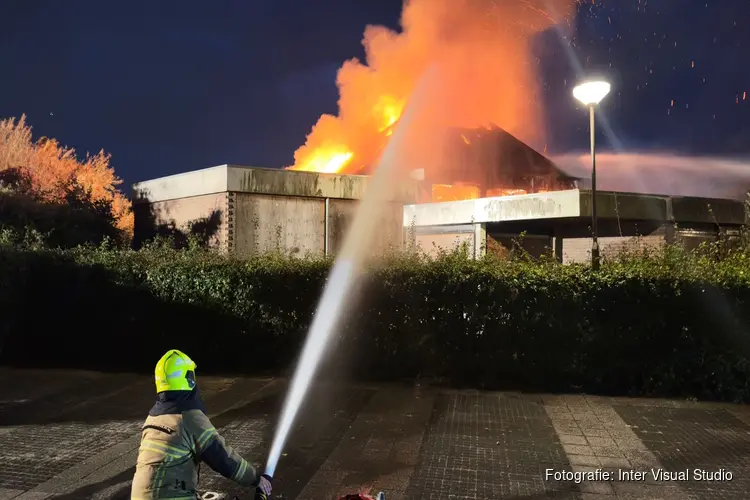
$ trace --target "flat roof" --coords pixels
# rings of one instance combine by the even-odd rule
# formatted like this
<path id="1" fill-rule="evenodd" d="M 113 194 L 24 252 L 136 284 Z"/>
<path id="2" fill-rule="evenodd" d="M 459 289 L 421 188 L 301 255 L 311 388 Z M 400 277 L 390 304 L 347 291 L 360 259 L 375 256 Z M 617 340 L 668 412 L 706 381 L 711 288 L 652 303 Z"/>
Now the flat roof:
<path id="1" fill-rule="evenodd" d="M 363 197 L 370 180 L 369 176 L 333 174 L 279 169 L 252 167 L 227 164 L 168 176 L 136 183 L 132 186 L 134 203 L 150 203 L 225 192 L 235 192 L 259 194 L 359 200 Z M 393 196 L 394 201 L 413 202 L 417 195 L 417 183 L 399 183 L 397 192 Z"/>
<path id="2" fill-rule="evenodd" d="M 574 189 L 542 193 L 484 198 L 456 201 L 405 205 L 403 227 L 455 225 L 477 223 L 565 218 L 591 217 L 591 190 Z M 738 225 L 746 223 L 745 203 L 735 200 L 609 192 L 597 191 L 597 216 L 602 219 L 647 220 Z"/>

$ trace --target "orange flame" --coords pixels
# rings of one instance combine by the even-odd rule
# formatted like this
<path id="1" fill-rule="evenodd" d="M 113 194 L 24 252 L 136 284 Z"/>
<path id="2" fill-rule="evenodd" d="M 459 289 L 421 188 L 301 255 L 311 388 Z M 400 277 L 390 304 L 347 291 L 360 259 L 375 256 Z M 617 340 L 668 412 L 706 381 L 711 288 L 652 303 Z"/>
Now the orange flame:
<path id="1" fill-rule="evenodd" d="M 320 172 L 325 173 L 335 173 L 340 171 L 343 167 L 349 163 L 353 156 L 352 152 L 341 150 L 343 149 L 330 148 L 332 149 L 322 149 L 317 151 L 307 159 L 305 163 L 295 168 L 295 170 Z"/>
<path id="2" fill-rule="evenodd" d="M 472 199 L 476 199 L 480 197 L 480 188 L 477 186 L 457 183 L 452 185 L 440 184 L 434 184 L 432 187 L 432 195 L 431 200 L 435 202 L 454 201 Z"/>
<path id="3" fill-rule="evenodd" d="M 405 103 L 404 101 L 398 101 L 390 96 L 382 96 L 379 101 L 375 110 L 376 117 L 379 117 L 382 124 L 378 131 L 379 132 L 392 132 L 392 127 L 398 120 L 402 114 Z"/>
<path id="4" fill-rule="evenodd" d="M 520 195 L 527 194 L 527 191 L 523 189 L 505 188 L 496 188 L 492 189 L 487 189 L 487 197 L 496 197 L 516 195 Z M 544 190 L 537 190 L 537 192 L 547 192 Z"/>
<path id="5" fill-rule="evenodd" d="M 494 124 L 528 142 L 539 137 L 540 131 L 539 108 L 536 98 L 536 74 L 529 48 L 529 38 L 570 15 L 575 0 L 519 0 L 510 2 L 494 0 L 405 0 L 401 19 L 402 31 L 396 32 L 381 26 L 367 26 L 363 40 L 366 56 L 366 65 L 355 59 L 345 62 L 338 72 L 337 83 L 340 93 L 338 116 L 322 115 L 301 147 L 294 153 L 294 170 L 353 173 L 372 165 L 393 131 L 418 81 L 429 66 L 437 68 L 437 81 L 425 110 L 416 111 L 422 115 L 416 122 L 474 128 Z M 548 13 L 541 5 L 554 7 Z"/>

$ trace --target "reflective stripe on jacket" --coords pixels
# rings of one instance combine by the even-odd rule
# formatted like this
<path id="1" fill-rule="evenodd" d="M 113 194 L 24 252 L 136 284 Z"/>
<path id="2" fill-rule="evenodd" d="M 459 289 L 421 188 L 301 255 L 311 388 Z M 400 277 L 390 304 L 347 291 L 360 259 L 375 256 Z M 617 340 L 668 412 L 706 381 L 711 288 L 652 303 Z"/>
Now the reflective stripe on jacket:
<path id="1" fill-rule="evenodd" d="M 158 499 L 193 500 L 197 498 L 199 462 L 204 462 L 218 473 L 244 486 L 256 486 L 259 478 L 255 468 L 233 450 L 213 426 L 202 407 L 196 390 L 190 395 L 161 393 L 160 398 L 143 425 L 141 441 L 131 493 L 131 500 L 154 500 Z"/>

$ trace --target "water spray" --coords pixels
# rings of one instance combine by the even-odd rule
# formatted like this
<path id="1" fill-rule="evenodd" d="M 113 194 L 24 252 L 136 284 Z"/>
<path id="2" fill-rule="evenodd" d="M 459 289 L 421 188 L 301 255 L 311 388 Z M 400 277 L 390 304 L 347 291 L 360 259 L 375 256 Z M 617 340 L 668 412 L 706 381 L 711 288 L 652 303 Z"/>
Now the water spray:
<path id="1" fill-rule="evenodd" d="M 308 391 L 325 349 L 342 314 L 345 302 L 351 295 L 363 266 L 374 235 L 379 208 L 387 199 L 393 184 L 393 172 L 397 167 L 396 156 L 405 126 L 411 121 L 414 105 L 413 101 L 407 105 L 401 118 L 395 127 L 391 139 L 386 146 L 368 185 L 365 195 L 358 207 L 353 221 L 348 231 L 341 251 L 334 264 L 317 309 L 292 379 L 291 387 L 286 397 L 281 416 L 267 460 L 265 472 L 269 479 L 273 477 L 288 436 L 305 396 Z M 419 89 L 426 79 L 424 75 L 412 96 L 420 96 Z M 259 496 L 256 492 L 256 500 L 266 500 L 266 496 Z"/>
<path id="2" fill-rule="evenodd" d="M 265 472 L 269 476 L 273 477 L 276 467 L 287 437 L 304 397 L 308 390 L 330 335 L 341 312 L 344 300 L 349 293 L 353 283 L 352 276 L 354 269 L 354 263 L 350 260 L 338 259 L 335 263 L 319 305 L 318 311 L 315 315 L 299 361 L 292 379 L 292 384 L 285 401 L 281 416 L 269 454 Z"/>

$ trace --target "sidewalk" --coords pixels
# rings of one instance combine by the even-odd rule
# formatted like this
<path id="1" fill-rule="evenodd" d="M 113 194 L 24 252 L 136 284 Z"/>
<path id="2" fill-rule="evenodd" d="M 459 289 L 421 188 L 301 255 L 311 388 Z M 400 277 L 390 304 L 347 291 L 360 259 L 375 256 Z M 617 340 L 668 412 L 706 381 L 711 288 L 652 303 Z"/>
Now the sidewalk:
<path id="1" fill-rule="evenodd" d="M 750 490 L 750 407 L 702 403 L 575 396 L 548 396 L 395 386 L 322 386 L 312 391 L 278 467 L 273 498 L 319 500 L 336 498 L 337 494 L 364 490 L 385 491 L 387 500 L 418 499 L 533 499 L 562 498 L 586 500 L 641 499 L 743 499 Z M 87 372 L 0 369 L 0 500 L 85 499 L 127 498 L 138 446 L 139 428 L 154 398 L 152 378 L 125 374 L 109 375 Z M 252 461 L 264 462 L 284 394 L 285 382 L 272 379 L 200 377 L 200 385 L 213 421 L 234 448 Z M 250 494 L 202 467 L 200 489 L 250 499 Z M 654 479 L 651 471 L 666 471 L 665 479 Z M 705 474 L 702 480 L 693 479 L 696 470 Z M 675 476 L 687 471 L 687 481 Z M 575 476 L 589 475 L 577 484 Z"/>

